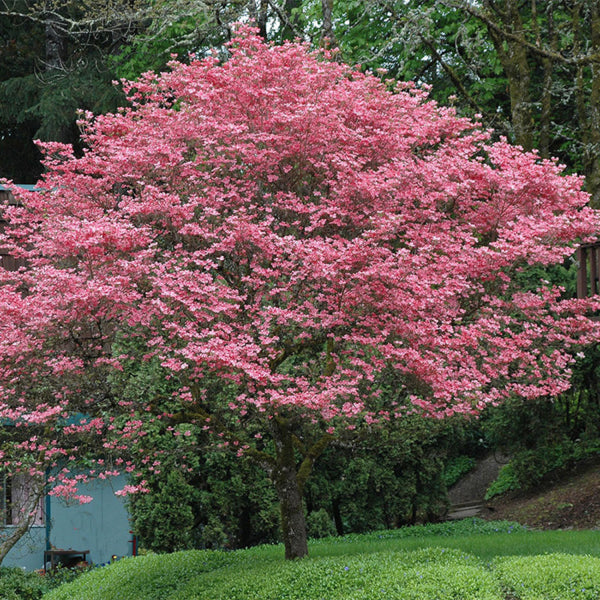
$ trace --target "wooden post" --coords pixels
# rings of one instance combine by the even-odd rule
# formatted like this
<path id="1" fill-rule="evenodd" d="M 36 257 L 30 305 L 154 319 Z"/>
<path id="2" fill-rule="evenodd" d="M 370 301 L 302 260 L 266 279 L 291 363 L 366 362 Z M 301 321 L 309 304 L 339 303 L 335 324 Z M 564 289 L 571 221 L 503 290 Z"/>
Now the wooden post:
<path id="1" fill-rule="evenodd" d="M 588 253 L 587 248 L 579 247 L 577 251 L 578 270 L 577 277 L 577 298 L 584 298 L 588 296 L 587 285 L 587 255 Z"/>
<path id="2" fill-rule="evenodd" d="M 597 284 L 598 278 L 598 267 L 597 254 L 598 250 L 596 246 L 589 248 L 590 260 L 589 278 L 590 282 L 590 295 L 596 295 L 598 292 L 598 288 Z"/>

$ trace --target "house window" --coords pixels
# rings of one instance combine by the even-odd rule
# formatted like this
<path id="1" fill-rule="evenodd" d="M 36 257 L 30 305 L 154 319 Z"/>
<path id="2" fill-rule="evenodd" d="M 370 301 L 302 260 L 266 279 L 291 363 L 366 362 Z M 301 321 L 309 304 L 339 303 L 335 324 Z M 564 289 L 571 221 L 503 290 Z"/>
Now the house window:
<path id="1" fill-rule="evenodd" d="M 34 512 L 34 519 L 31 525 L 36 526 L 44 525 L 44 505 L 43 482 L 26 474 L 17 474 L 11 475 L 5 474 L 0 476 L 1 491 L 0 496 L 0 507 L 2 526 L 17 526 L 28 512 Z"/>

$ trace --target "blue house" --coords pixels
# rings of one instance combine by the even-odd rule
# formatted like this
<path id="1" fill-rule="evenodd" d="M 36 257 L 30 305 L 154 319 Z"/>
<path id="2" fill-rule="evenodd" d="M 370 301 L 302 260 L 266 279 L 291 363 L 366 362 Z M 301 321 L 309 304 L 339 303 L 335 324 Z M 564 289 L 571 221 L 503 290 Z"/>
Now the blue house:
<path id="1" fill-rule="evenodd" d="M 33 525 L 11 550 L 3 561 L 2 566 L 14 566 L 32 570 L 45 568 L 45 558 L 50 558 L 49 551 L 57 550 L 85 552 L 86 561 L 96 564 L 109 562 L 113 556 L 121 557 L 134 554 L 135 549 L 128 519 L 128 513 L 123 498 L 115 496 L 114 491 L 123 488 L 126 482 L 125 477 L 118 477 L 108 480 L 96 480 L 80 486 L 80 493 L 94 498 L 89 504 L 68 503 L 50 495 L 42 499 Z M 23 482 L 0 476 L 0 530 L 0 534 L 14 526 L 10 506 L 18 496 L 27 490 L 18 491 Z M 12 271 L 22 265 L 0 248 L 0 267 Z M 14 203 L 15 199 L 5 186 L 0 185 L 0 205 Z M 76 554 L 56 554 L 55 559 L 75 558 Z M 19 185 L 25 189 L 34 189 L 29 185 Z M 0 216 L 0 229 L 3 224 Z"/>
<path id="2" fill-rule="evenodd" d="M 135 551 L 133 537 L 130 531 L 127 508 L 123 498 L 115 496 L 114 491 L 122 488 L 127 481 L 121 476 L 106 480 L 95 480 L 81 486 L 80 493 L 94 497 L 89 504 L 68 503 L 61 499 L 51 496 L 43 497 L 35 524 L 30 529 L 9 552 L 2 565 L 18 567 L 28 570 L 37 570 L 45 567 L 44 558 L 50 559 L 49 550 L 59 550 L 85 552 L 87 562 L 97 564 L 110 562 L 112 557 L 131 556 Z M 75 558 L 76 554 L 71 555 L 57 553 L 56 560 Z M 10 523 L 3 526 L 9 529 Z"/>

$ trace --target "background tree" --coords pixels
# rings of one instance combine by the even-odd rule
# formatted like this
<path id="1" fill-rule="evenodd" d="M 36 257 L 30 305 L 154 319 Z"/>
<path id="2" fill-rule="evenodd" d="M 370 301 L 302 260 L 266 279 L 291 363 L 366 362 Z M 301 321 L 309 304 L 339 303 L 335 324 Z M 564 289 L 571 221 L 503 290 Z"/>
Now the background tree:
<path id="1" fill-rule="evenodd" d="M 305 497 L 311 535 L 319 534 L 319 529 L 311 528 L 314 513 L 325 512 L 329 523 L 335 524 L 335 533 L 342 535 L 352 532 L 362 532 L 379 529 L 390 529 L 418 522 L 435 520 L 443 517 L 447 509 L 447 492 L 444 479 L 444 468 L 450 457 L 465 450 L 463 429 L 469 420 L 458 418 L 439 421 L 414 415 L 392 423 L 383 428 L 370 428 L 358 439 L 340 440 L 330 445 L 315 467 L 313 476 L 307 483 Z"/>
<path id="2" fill-rule="evenodd" d="M 115 95 L 109 82 L 116 77 L 135 78 L 148 69 L 163 70 L 173 52 L 185 60 L 189 51 L 202 55 L 229 39 L 233 22 L 254 19 L 263 37 L 279 42 L 299 37 L 317 46 L 325 39 L 340 48 L 343 61 L 387 69 L 391 77 L 432 85 L 432 97 L 445 104 L 452 98 L 463 115 L 481 114 L 485 124 L 527 149 L 537 148 L 543 157 L 557 156 L 572 169 L 587 175 L 587 188 L 598 203 L 599 171 L 597 160 L 600 127 L 596 109 L 598 92 L 598 1 L 578 0 L 567 5 L 560 0 L 540 1 L 488 0 L 477 5 L 465 0 L 398 0 L 320 1 L 260 0 L 229 2 L 162 0 L 155 2 L 138 0 L 104 3 L 17 0 L 0 5 L 6 30 L 7 52 L 17 44 L 23 57 L 37 47 L 37 56 L 17 75 L 12 75 L 0 89 L 5 99 L 6 140 L 12 139 L 12 149 L 23 146 L 19 156 L 29 162 L 27 178 L 22 167 L 6 165 L 3 175 L 31 182 L 39 171 L 37 156 L 30 142 L 32 137 L 76 143 L 75 110 L 81 108 L 101 112 L 113 109 L 122 99 Z M 35 32 L 35 43 L 25 47 L 26 37 Z"/>
<path id="3" fill-rule="evenodd" d="M 0 175 L 20 183 L 34 183 L 41 173 L 41 156 L 34 143 L 34 139 L 79 144 L 79 131 L 76 125 L 76 115 L 79 108 L 102 112 L 115 109 L 125 98 L 111 82 L 115 77 L 107 61 L 108 56 L 118 51 L 121 41 L 115 29 L 109 31 L 100 28 L 81 30 L 73 27 L 82 8 L 81 3 L 67 2 L 17 0 L 0 3 L 0 34 L 3 40 L 0 50 L 0 124 L 2 134 L 0 138 Z"/>
<path id="4" fill-rule="evenodd" d="M 407 2 L 383 0 L 373 2 L 337 3 L 336 34 L 346 60 L 384 68 L 400 80 L 414 80 L 432 85 L 432 96 L 445 103 L 451 95 L 456 96 L 457 106 L 467 114 L 481 114 L 485 123 L 526 149 L 537 148 L 544 157 L 557 156 L 572 168 L 586 175 L 588 189 L 596 205 L 600 199 L 598 148 L 600 120 L 597 113 L 599 87 L 598 66 L 600 59 L 600 6 L 597 0 L 566 3 L 559 0 L 518 2 L 514 0 L 486 0 L 478 4 L 465 0 L 430 0 Z"/>

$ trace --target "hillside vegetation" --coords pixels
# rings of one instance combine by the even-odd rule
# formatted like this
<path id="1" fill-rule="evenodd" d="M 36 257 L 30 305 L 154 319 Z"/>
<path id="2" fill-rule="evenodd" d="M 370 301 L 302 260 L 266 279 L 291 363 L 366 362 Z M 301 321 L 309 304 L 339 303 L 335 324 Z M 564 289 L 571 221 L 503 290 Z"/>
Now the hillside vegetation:
<path id="1" fill-rule="evenodd" d="M 534 490 L 510 493 L 498 499 L 494 499 L 488 503 L 487 519 L 510 519 L 534 529 L 600 529 L 600 460 L 592 463 L 581 465 L 571 472 L 551 481 L 546 482 Z"/>
<path id="2" fill-rule="evenodd" d="M 279 600 L 450 600 L 520 600 L 547 599 L 586 600 L 600 597 L 600 541 L 594 532 L 531 532 L 514 523 L 469 520 L 313 541 L 310 548 L 311 557 L 300 561 L 284 561 L 282 546 L 262 546 L 234 552 L 212 551 L 190 551 L 125 559 L 105 568 L 92 571 L 44 596 L 44 600 Z"/>

